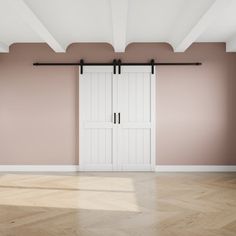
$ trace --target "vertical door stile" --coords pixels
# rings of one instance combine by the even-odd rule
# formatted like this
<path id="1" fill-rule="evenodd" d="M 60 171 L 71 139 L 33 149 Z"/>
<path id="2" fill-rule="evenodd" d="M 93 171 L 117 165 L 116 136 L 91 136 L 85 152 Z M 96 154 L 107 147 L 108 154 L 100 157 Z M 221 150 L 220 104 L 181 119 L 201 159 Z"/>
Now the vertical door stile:
<path id="1" fill-rule="evenodd" d="M 113 114 L 112 112 L 113 120 L 113 126 L 112 133 L 113 131 L 112 140 L 113 160 L 112 158 L 113 165 L 113 171 L 118 170 L 118 145 L 117 147 L 118 139 L 117 135 L 118 137 L 117 131 L 118 133 L 117 126 L 117 112 L 118 94 L 118 88 L 117 79 L 118 75 L 117 74 L 113 74 L 112 77 L 113 88 L 112 95 L 112 102 Z"/>
<path id="2" fill-rule="evenodd" d="M 124 163 L 125 158 L 124 147 L 125 149 L 124 135 L 122 140 L 120 137 L 121 137 L 121 133 L 123 129 L 121 128 L 124 120 L 125 111 L 124 110 L 124 100 L 125 96 L 124 87 L 125 75 L 119 74 L 118 73 L 117 80 L 117 111 L 119 115 L 118 115 L 117 134 L 117 169 L 120 171 L 122 171 L 122 163 Z"/>
<path id="3" fill-rule="evenodd" d="M 150 136 L 151 142 L 151 149 L 150 147 L 151 157 L 152 171 L 155 171 L 156 157 L 156 69 L 154 66 L 154 74 L 151 74 L 150 84 L 151 88 L 151 93 L 150 97 L 151 101 L 150 113 L 151 119 L 151 138 Z"/>

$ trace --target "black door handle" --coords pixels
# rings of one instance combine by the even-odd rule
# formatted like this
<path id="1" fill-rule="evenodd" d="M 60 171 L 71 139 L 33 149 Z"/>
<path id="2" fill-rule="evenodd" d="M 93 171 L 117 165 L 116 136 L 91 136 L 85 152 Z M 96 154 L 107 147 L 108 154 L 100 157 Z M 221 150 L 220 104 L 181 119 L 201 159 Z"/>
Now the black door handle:
<path id="1" fill-rule="evenodd" d="M 114 124 L 116 124 L 116 113 L 114 113 Z"/>
<path id="2" fill-rule="evenodd" d="M 118 124 L 120 124 L 120 113 L 118 113 Z"/>

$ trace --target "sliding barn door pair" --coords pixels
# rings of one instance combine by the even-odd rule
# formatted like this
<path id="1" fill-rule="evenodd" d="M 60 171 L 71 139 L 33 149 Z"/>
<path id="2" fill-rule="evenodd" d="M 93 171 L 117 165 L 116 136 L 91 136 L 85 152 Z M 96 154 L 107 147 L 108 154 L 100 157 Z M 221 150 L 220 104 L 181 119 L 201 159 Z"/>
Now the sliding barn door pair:
<path id="1" fill-rule="evenodd" d="M 80 170 L 108 170 L 123 171 L 125 170 L 136 171 L 154 170 L 155 164 L 155 82 L 155 74 L 151 74 L 151 66 L 122 66 L 121 74 L 113 74 L 113 66 L 86 66 L 79 80 L 79 160 Z"/>

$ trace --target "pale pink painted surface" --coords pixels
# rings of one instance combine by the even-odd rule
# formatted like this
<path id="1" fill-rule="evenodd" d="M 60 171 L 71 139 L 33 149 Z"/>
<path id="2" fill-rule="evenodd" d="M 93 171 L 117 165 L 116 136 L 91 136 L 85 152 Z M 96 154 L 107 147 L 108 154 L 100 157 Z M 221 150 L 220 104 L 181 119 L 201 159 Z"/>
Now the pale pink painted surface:
<path id="1" fill-rule="evenodd" d="M 184 53 L 174 53 L 168 44 L 144 44 L 132 44 L 128 46 L 125 54 L 115 54 L 111 46 L 107 44 L 72 44 L 68 49 L 66 54 L 55 54 L 46 44 L 15 44 L 11 46 L 9 54 L 0 54 L 0 164 L 78 164 L 78 142 L 77 135 L 78 119 L 76 115 L 78 111 L 78 103 L 76 85 L 78 78 L 77 69 L 72 67 L 32 67 L 32 61 L 76 61 L 82 58 L 86 61 L 104 62 L 111 61 L 115 58 L 120 58 L 124 61 L 131 61 L 142 62 L 154 58 L 158 61 L 203 61 L 203 67 L 157 67 L 157 164 L 215 164 L 224 165 L 236 164 L 235 149 L 235 130 L 236 122 L 235 115 L 236 93 L 236 53 L 225 53 L 225 45 L 221 43 L 207 43 L 195 44 Z"/>

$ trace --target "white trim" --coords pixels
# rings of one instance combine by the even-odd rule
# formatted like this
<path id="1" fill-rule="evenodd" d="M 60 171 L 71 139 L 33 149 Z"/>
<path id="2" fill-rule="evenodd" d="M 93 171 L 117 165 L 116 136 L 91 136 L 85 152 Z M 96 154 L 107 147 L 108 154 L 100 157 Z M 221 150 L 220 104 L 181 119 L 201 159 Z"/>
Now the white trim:
<path id="1" fill-rule="evenodd" d="M 173 47 L 175 52 L 184 52 L 192 43 L 196 41 L 201 34 L 213 23 L 214 23 L 215 19 L 219 17 L 223 10 L 229 5 L 230 1 L 220 0 L 214 0 L 207 10 L 205 12 L 195 23 L 191 28 L 190 31 L 186 32 L 180 40 L 175 40 Z M 182 27 L 182 24 L 180 24 L 179 27 Z M 179 30 L 178 26 L 177 28 L 176 26 L 177 31 Z"/>
<path id="2" fill-rule="evenodd" d="M 9 46 L 4 43 L 0 42 L 0 53 L 8 53 L 9 51 Z"/>
<path id="3" fill-rule="evenodd" d="M 155 171 L 158 172 L 236 172 L 236 165 L 156 165 Z"/>
<path id="4" fill-rule="evenodd" d="M 0 165 L 0 172 L 74 172 L 79 171 L 79 166 L 77 165 Z"/>
<path id="5" fill-rule="evenodd" d="M 94 168 L 88 167 L 90 168 L 86 168 L 86 166 L 83 166 L 82 168 L 77 165 L 0 165 L 0 172 L 66 172 L 89 171 L 112 171 L 112 170 L 111 166 L 100 166 L 102 165 L 93 166 Z M 154 168 L 156 172 L 236 172 L 236 165 L 158 165 Z M 150 171 L 151 167 L 145 166 L 137 168 L 137 166 L 130 166 L 126 165 L 128 166 L 123 166 L 123 169 L 127 171 Z"/>
<path id="6" fill-rule="evenodd" d="M 83 166 L 75 165 L 0 165 L 0 172 L 68 172 L 89 171 L 114 171 L 112 165 L 81 165 Z M 125 170 L 126 171 L 149 171 L 153 170 L 151 166 L 149 165 L 144 166 L 132 165 L 123 165 L 121 171 Z"/>
<path id="7" fill-rule="evenodd" d="M 128 0 L 118 0 L 120 1 L 114 0 L 110 0 L 112 21 L 113 39 L 113 43 L 114 51 L 117 52 L 125 52 L 126 45 L 127 31 L 127 27 L 128 7 Z"/>
<path id="8" fill-rule="evenodd" d="M 227 40 L 226 45 L 226 52 L 236 52 L 236 34 L 235 34 Z"/>
<path id="9" fill-rule="evenodd" d="M 54 37 L 48 29 L 41 21 L 37 16 L 30 8 L 26 3 L 24 0 L 16 0 L 12 1 L 5 1 L 9 3 L 11 8 L 11 9 L 15 12 L 11 14 L 18 14 L 31 28 L 34 32 L 38 34 L 39 37 L 43 40 L 56 52 L 65 52 L 66 50 L 64 46 Z"/>

